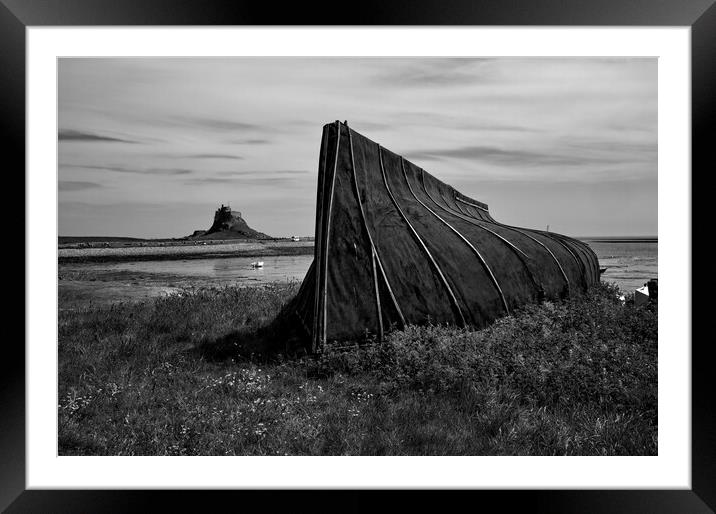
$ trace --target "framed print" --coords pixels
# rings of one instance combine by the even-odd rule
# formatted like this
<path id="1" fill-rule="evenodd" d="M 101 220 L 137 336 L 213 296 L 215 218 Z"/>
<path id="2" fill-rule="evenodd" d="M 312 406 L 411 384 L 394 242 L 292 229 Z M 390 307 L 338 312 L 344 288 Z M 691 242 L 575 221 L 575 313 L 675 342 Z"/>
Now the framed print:
<path id="1" fill-rule="evenodd" d="M 12 346 L 3 373 L 3 505 L 10 513 L 45 509 L 119 511 L 118 501 L 140 506 L 166 489 L 220 489 L 237 496 L 254 489 L 461 489 L 483 501 L 553 512 L 711 512 L 716 506 L 708 343 L 693 334 L 692 281 L 692 233 L 700 218 L 692 206 L 692 177 L 704 175 L 713 133 L 716 8 L 711 1 L 514 4 L 421 2 L 409 11 L 396 5 L 363 5 L 350 21 L 304 5 L 280 9 L 233 2 L 135 2 L 2 0 L 2 101 L 6 153 L 25 178 L 25 347 Z M 207 491 L 183 495 L 184 508 L 203 503 Z M 378 497 L 353 491 L 345 497 L 367 503 Z"/>

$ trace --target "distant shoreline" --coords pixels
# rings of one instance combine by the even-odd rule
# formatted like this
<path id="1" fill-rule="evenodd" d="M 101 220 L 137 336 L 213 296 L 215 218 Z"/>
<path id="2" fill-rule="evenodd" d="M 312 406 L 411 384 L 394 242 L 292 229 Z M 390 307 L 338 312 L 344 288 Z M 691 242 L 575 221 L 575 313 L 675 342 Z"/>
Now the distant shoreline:
<path id="1" fill-rule="evenodd" d="M 261 241 L 271 242 L 292 241 L 287 237 L 281 237 L 259 240 L 234 239 L 224 240 L 201 240 L 181 238 L 140 238 L 121 236 L 58 236 L 58 243 L 61 247 L 67 245 L 74 245 L 86 243 L 121 243 L 130 245 L 146 243 L 150 245 L 154 244 L 175 245 L 194 245 L 203 241 L 209 244 L 219 244 L 248 242 Z M 582 241 L 609 242 L 658 242 L 658 236 L 570 236 Z M 315 239 L 311 236 L 304 236 L 299 238 L 302 241 L 312 241 Z"/>
<path id="2" fill-rule="evenodd" d="M 229 242 L 237 243 L 246 242 L 264 241 L 269 242 L 288 242 L 292 240 L 291 237 L 273 237 L 261 239 L 231 238 L 233 239 L 212 239 L 168 238 L 143 238 L 120 236 L 58 236 L 58 243 L 59 247 L 73 245 L 105 243 L 112 243 L 116 244 L 120 243 L 130 245 L 135 244 L 162 245 L 194 245 L 203 242 L 210 244 L 223 244 Z M 313 236 L 305 236 L 298 238 L 302 241 L 313 241 Z"/>
<path id="3" fill-rule="evenodd" d="M 577 237 L 576 239 L 586 242 L 615 243 L 658 243 L 658 237 L 652 236 L 605 236 L 601 237 L 597 236 L 598 237 Z"/>
<path id="4" fill-rule="evenodd" d="M 314 238 L 302 238 L 297 242 L 286 239 L 252 240 L 208 240 L 202 241 L 178 239 L 143 239 L 123 237 L 60 237 L 58 243 L 58 264 L 146 261 L 150 261 L 244 257 L 286 256 L 307 255 L 314 254 Z M 641 236 L 597 236 L 595 237 L 578 237 L 579 240 L 589 243 L 658 243 L 657 237 Z"/>
<path id="5" fill-rule="evenodd" d="M 87 263 L 174 260 L 277 256 L 312 255 L 314 251 L 314 241 L 259 240 L 255 241 L 234 241 L 222 241 L 180 242 L 176 244 L 154 242 L 154 244 L 143 242 L 125 243 L 121 245 L 114 244 L 106 246 L 104 242 L 90 245 L 78 244 L 61 245 L 58 251 L 58 264 Z"/>

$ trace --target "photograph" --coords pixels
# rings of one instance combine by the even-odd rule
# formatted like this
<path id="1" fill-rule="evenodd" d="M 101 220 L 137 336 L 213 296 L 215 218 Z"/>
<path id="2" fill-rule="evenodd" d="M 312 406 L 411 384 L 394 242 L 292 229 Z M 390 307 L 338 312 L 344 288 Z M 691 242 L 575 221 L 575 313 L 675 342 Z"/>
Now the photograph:
<path id="1" fill-rule="evenodd" d="M 658 59 L 654 57 L 261 57 L 61 57 L 57 59 L 57 248 L 58 342 L 57 452 L 59 456 L 658 456 Z"/>

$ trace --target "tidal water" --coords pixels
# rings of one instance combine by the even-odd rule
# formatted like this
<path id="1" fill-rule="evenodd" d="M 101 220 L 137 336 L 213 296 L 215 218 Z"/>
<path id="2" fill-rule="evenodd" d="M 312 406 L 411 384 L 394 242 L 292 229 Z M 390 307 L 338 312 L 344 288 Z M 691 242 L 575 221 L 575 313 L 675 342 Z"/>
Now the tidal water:
<path id="1" fill-rule="evenodd" d="M 258 258 L 244 257 L 102 263 L 63 264 L 59 266 L 59 292 L 60 308 L 73 306 L 89 302 L 102 303 L 130 300 L 140 300 L 173 293 L 186 288 L 236 286 L 249 286 L 272 282 L 302 281 L 313 259 L 313 255 L 269 256 Z M 657 243 L 645 242 L 588 242 L 599 258 L 601 267 L 608 268 L 602 276 L 603 281 L 616 283 L 624 292 L 631 292 L 652 278 L 657 278 L 658 266 Z M 252 268 L 251 263 L 258 260 L 264 261 L 264 268 Z"/>
<path id="2" fill-rule="evenodd" d="M 291 256 L 241 257 L 152 261 L 141 261 L 113 263 L 100 263 L 85 265 L 105 272 L 116 273 L 144 274 L 159 277 L 173 277 L 174 281 L 185 281 L 210 284 L 232 285 L 297 280 L 302 281 L 313 259 L 313 255 Z M 261 260 L 264 264 L 263 268 L 253 268 L 250 263 Z"/>
<path id="3" fill-rule="evenodd" d="M 121 301 L 138 301 L 174 293 L 187 289 L 232 286 L 253 286 L 273 282 L 302 281 L 313 259 L 313 255 L 269 256 L 257 258 L 242 257 L 171 260 L 59 264 L 58 295 L 60 309 L 74 308 L 89 304 L 108 304 Z M 263 268 L 252 268 L 251 263 L 259 260 L 264 262 Z"/>
<path id="4" fill-rule="evenodd" d="M 594 250 L 599 260 L 601 267 L 607 267 L 606 271 L 601 275 L 602 281 L 616 283 L 623 292 L 630 292 L 642 286 L 651 278 L 658 278 L 658 243 L 654 242 L 589 242 L 590 247 Z"/>

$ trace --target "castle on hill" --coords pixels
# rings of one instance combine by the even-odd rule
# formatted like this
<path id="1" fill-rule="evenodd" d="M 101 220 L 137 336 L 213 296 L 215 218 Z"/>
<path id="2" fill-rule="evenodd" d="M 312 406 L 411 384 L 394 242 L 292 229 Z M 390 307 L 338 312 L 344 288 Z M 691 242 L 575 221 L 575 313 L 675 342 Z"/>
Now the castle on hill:
<path id="1" fill-rule="evenodd" d="M 230 206 L 222 204 L 215 212 L 213 223 L 209 229 L 205 231 L 195 231 L 190 238 L 195 239 L 270 239 L 272 237 L 251 228 L 243 218 L 241 212 L 232 210 Z"/>

